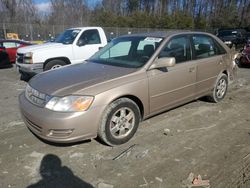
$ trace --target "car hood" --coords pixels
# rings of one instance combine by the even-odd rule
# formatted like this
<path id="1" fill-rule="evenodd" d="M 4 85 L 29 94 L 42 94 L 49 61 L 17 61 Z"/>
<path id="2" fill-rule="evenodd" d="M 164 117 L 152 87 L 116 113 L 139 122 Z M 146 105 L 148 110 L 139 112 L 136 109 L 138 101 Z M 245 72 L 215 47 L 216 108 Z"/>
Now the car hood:
<path id="1" fill-rule="evenodd" d="M 18 49 L 18 53 L 22 53 L 33 52 L 41 50 L 45 50 L 43 49 L 48 50 L 53 49 L 57 48 L 56 49 L 60 48 L 65 47 L 65 44 L 59 43 L 50 43 L 52 42 L 49 43 L 41 44 L 26 46 Z"/>
<path id="2" fill-rule="evenodd" d="M 219 36 L 219 38 L 223 41 L 231 41 L 236 39 L 236 37 L 232 35 L 228 36 Z"/>
<path id="3" fill-rule="evenodd" d="M 90 62 L 82 63 L 66 66 L 62 68 L 57 69 L 48 71 L 37 75 L 31 79 L 29 83 L 32 87 L 41 92 L 50 95 L 59 96 L 63 96 L 72 94 L 85 89 L 111 80 L 117 78 L 127 75 L 136 71 L 138 69 L 131 68 L 127 68 L 101 64 Z M 93 92 L 93 87 L 92 90 Z"/>

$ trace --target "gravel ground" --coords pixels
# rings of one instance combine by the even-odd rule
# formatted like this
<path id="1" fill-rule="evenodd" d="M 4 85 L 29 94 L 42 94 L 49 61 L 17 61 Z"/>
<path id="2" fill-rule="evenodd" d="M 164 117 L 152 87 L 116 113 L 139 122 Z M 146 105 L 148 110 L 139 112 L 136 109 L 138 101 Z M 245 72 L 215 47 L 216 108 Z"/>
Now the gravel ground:
<path id="1" fill-rule="evenodd" d="M 201 174 L 202 179 L 210 181 L 210 187 L 250 187 L 250 69 L 244 68 L 239 69 L 238 77 L 230 87 L 226 98 L 218 104 L 211 103 L 201 100 L 192 102 L 149 119 L 141 123 L 137 133 L 129 143 L 113 148 L 102 144 L 95 140 L 87 141 L 71 145 L 53 145 L 42 142 L 27 129 L 20 116 L 18 106 L 18 95 L 24 90 L 26 83 L 19 80 L 19 76 L 15 69 L 0 69 L 0 139 L 0 187 L 50 187 L 83 187 L 116 188 L 151 187 L 161 188 L 190 187 L 187 178 L 191 172 L 196 177 Z"/>

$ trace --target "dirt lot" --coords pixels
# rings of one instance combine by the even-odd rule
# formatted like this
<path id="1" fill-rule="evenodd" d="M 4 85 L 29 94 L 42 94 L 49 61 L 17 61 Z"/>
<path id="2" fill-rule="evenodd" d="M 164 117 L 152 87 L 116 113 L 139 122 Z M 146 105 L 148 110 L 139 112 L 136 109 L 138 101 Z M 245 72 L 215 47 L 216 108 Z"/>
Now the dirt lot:
<path id="1" fill-rule="evenodd" d="M 24 90 L 26 83 L 20 80 L 14 68 L 0 70 L 0 151 L 0 187 L 61 187 L 112 187 L 116 188 L 149 187 L 164 188 L 187 187 L 187 177 L 192 172 L 196 177 L 199 173 L 204 180 L 210 180 L 211 187 L 250 187 L 250 69 L 244 68 L 239 69 L 238 78 L 230 87 L 225 100 L 218 104 L 209 103 L 201 100 L 195 101 L 142 122 L 136 135 L 128 144 L 113 148 L 101 144 L 95 140 L 84 142 L 69 146 L 59 146 L 47 144 L 35 137 L 26 127 L 20 117 L 18 106 L 18 95 Z"/>

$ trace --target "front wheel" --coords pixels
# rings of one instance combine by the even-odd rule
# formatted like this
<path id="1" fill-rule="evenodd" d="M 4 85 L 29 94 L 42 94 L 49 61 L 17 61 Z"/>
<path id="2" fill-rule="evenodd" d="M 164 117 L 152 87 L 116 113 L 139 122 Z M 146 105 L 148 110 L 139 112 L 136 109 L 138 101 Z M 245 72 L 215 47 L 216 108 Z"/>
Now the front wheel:
<path id="1" fill-rule="evenodd" d="M 44 70 L 45 71 L 53 69 L 56 69 L 61 67 L 67 64 L 63 61 L 61 60 L 56 60 L 58 59 L 50 61 L 45 65 Z"/>
<path id="2" fill-rule="evenodd" d="M 227 91 L 228 85 L 228 79 L 227 75 L 223 73 L 224 74 L 222 74 L 218 77 L 212 93 L 208 98 L 211 102 L 215 102 L 216 103 L 221 101 L 225 96 Z"/>
<path id="3" fill-rule="evenodd" d="M 131 139 L 135 133 L 138 127 L 141 118 L 140 111 L 138 107 L 135 102 L 127 98 L 120 98 L 115 101 L 108 106 L 104 113 L 98 132 L 98 137 L 107 144 L 112 146 L 115 145 L 119 145 L 125 143 Z"/>

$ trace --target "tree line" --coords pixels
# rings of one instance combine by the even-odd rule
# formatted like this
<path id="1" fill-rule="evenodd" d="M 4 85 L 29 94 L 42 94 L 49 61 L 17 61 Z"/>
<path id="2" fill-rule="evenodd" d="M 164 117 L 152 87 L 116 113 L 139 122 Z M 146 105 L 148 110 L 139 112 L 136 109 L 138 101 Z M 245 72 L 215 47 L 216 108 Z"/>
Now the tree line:
<path id="1" fill-rule="evenodd" d="M 0 22 L 15 23 L 38 24 L 47 24 L 60 25 L 79 26 L 96 25 L 106 27 L 130 27 L 153 28 L 176 29 L 199 29 L 230 28 L 250 28 L 250 0 L 101 0 L 93 5 L 93 1 L 89 0 L 49 0 L 51 5 L 49 11 L 39 12 L 32 0 L 0 0 Z"/>

